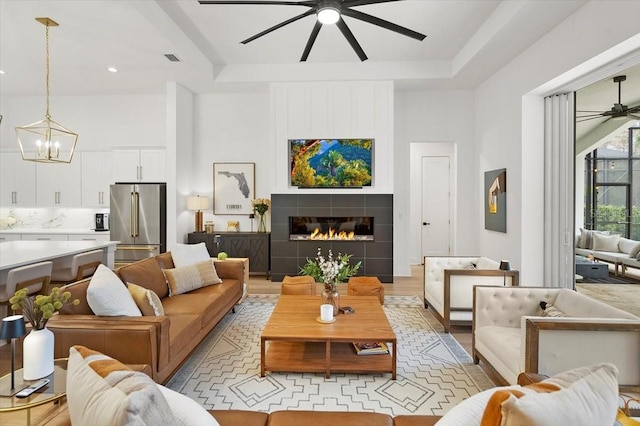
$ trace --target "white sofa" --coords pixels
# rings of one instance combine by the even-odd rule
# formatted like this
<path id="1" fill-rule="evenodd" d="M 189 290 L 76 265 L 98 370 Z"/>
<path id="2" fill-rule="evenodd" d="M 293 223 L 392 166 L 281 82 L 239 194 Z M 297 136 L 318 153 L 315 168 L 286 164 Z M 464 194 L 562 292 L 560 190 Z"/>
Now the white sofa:
<path id="1" fill-rule="evenodd" d="M 507 286 L 518 285 L 519 271 L 505 271 L 499 270 L 499 262 L 483 257 L 461 256 L 463 257 L 424 257 L 424 291 L 423 296 L 425 308 L 431 307 L 447 333 L 451 325 L 470 326 L 472 321 L 473 286 L 478 285 Z"/>
<path id="2" fill-rule="evenodd" d="M 587 257 L 592 256 L 598 260 L 614 264 L 615 275 L 618 275 L 619 267 L 621 267 L 621 274 L 624 275 L 627 267 L 640 268 L 640 259 L 637 258 L 640 251 L 640 241 L 633 240 L 615 235 L 609 235 L 600 231 L 591 231 L 581 230 L 581 234 L 576 237 L 576 245 L 575 254 Z M 592 233 L 588 240 L 581 235 L 586 232 Z M 594 234 L 598 234 L 597 238 Z"/>
<path id="3" fill-rule="evenodd" d="M 603 362 L 614 363 L 620 371 L 619 380 L 621 387 L 640 385 L 640 318 L 572 290 L 556 288 L 532 287 L 489 287 L 479 286 L 474 289 L 474 315 L 472 345 L 473 359 L 476 364 L 481 360 L 493 368 L 506 384 L 517 384 L 518 373 L 525 372 L 552 375 L 573 368 Z M 540 301 L 546 301 L 568 316 L 563 318 L 541 317 Z"/>

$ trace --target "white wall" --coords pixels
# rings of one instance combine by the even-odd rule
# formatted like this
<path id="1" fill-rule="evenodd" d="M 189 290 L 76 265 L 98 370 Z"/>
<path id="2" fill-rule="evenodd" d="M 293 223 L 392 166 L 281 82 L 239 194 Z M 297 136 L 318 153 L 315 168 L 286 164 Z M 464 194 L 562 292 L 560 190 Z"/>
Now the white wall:
<path id="1" fill-rule="evenodd" d="M 52 119 L 79 134 L 76 150 L 98 150 L 107 147 L 164 147 L 166 143 L 166 126 L 165 95 L 80 96 L 68 97 L 52 97 L 50 107 Z M 2 102 L 3 121 L 0 130 L 0 150 L 15 151 L 19 149 L 14 129 L 17 126 L 28 124 L 44 119 L 45 111 L 45 100 L 44 95 L 40 97 L 3 97 Z"/>
<path id="2" fill-rule="evenodd" d="M 191 193 L 206 195 L 213 201 L 213 163 L 230 162 L 255 163 L 256 196 L 270 198 L 271 191 L 270 179 L 274 165 L 273 147 L 269 135 L 269 95 L 266 91 L 251 93 L 203 94 L 194 96 L 194 128 L 193 157 L 191 175 Z M 248 216 L 230 215 L 213 215 L 213 204 L 211 210 L 204 212 L 204 221 L 213 221 L 216 230 L 225 231 L 229 220 L 240 220 L 240 231 L 251 231 L 251 223 Z M 257 225 L 254 221 L 253 230 L 257 230 Z"/>
<path id="3" fill-rule="evenodd" d="M 373 186 L 360 189 L 346 189 L 336 190 L 342 193 L 393 193 L 393 163 L 394 153 L 393 130 L 393 83 L 388 81 L 371 81 L 369 82 L 327 82 L 271 84 L 272 140 L 275 166 L 272 175 L 272 193 L 311 193 L 315 192 L 328 193 L 325 189 L 318 190 L 293 188 L 289 186 L 289 166 L 288 139 L 320 138 L 374 138 Z"/>
<path id="4" fill-rule="evenodd" d="M 419 187 L 420 170 L 410 166 L 410 143 L 421 143 L 425 145 L 423 152 L 429 152 L 429 143 L 446 143 L 455 144 L 457 148 L 457 170 L 455 195 L 456 217 L 454 221 L 454 255 L 478 255 L 478 226 L 483 226 L 479 221 L 481 217 L 475 188 L 478 167 L 474 133 L 474 96 L 472 91 L 423 90 L 423 91 L 396 92 L 396 114 L 395 127 L 396 137 L 394 149 L 395 158 L 394 169 L 395 184 L 394 199 L 398 212 L 396 216 L 401 215 L 393 230 L 399 242 L 395 257 L 404 259 L 405 266 L 397 265 L 408 269 L 408 263 L 421 263 L 420 237 L 422 228 L 420 218 L 409 212 L 420 211 Z"/>
<path id="5" fill-rule="evenodd" d="M 585 6 L 477 88 L 475 100 L 476 121 L 475 136 L 479 151 L 479 168 L 476 173 L 476 197 L 481 198 L 481 180 L 483 171 L 507 167 L 508 191 L 508 212 L 507 235 L 480 229 L 479 246 L 481 254 L 496 258 L 509 258 L 513 267 L 521 270 L 521 285 L 541 285 L 543 268 L 542 243 L 543 226 L 542 213 L 544 206 L 540 201 L 544 190 L 541 171 L 545 168 L 542 162 L 543 141 L 541 132 L 533 137 L 524 131 L 531 128 L 543 129 L 543 118 L 540 106 L 542 99 L 526 95 L 544 84 L 586 62 L 639 32 L 640 2 L 612 1 L 605 2 L 591 1 Z M 581 68 L 582 75 L 594 70 L 599 64 L 592 64 L 590 69 Z M 534 205 L 524 199 L 538 200 Z"/>

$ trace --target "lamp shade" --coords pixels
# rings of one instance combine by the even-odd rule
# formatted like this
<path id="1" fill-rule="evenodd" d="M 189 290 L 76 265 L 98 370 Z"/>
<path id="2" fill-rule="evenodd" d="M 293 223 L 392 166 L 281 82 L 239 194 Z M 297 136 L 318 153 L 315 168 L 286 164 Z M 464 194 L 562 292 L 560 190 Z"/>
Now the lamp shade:
<path id="1" fill-rule="evenodd" d="M 26 335 L 26 328 L 24 319 L 23 315 L 13 315 L 7 317 L 3 319 L 0 328 L 0 339 L 8 340 L 21 337 Z"/>
<path id="2" fill-rule="evenodd" d="M 511 271 L 511 269 L 510 262 L 506 260 L 502 260 L 500 263 L 499 269 L 505 271 Z"/>
<path id="3" fill-rule="evenodd" d="M 187 206 L 188 210 L 194 210 L 196 211 L 201 210 L 205 210 L 209 208 L 209 198 L 205 196 L 204 197 L 200 196 L 189 196 L 187 200 Z"/>

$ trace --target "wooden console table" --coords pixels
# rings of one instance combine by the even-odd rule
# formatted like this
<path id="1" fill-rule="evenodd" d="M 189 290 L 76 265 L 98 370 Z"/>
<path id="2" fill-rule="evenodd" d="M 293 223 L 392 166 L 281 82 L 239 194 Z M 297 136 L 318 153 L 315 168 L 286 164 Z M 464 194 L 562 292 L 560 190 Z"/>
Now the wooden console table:
<path id="1" fill-rule="evenodd" d="M 188 243 L 193 244 L 204 242 L 210 255 L 215 258 L 219 252 L 214 242 L 215 235 L 220 235 L 220 244 L 219 251 L 224 251 L 232 258 L 249 258 L 249 272 L 263 273 L 270 277 L 270 233 L 246 232 L 226 232 L 204 233 L 195 232 L 188 234 Z"/>

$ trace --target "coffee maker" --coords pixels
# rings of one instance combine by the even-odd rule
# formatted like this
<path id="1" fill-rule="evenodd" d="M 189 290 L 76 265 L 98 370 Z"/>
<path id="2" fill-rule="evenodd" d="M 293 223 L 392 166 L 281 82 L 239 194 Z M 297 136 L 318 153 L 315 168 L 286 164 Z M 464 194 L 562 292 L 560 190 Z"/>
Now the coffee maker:
<path id="1" fill-rule="evenodd" d="M 108 231 L 109 229 L 109 213 L 97 213 L 95 216 L 95 230 L 98 231 Z"/>

